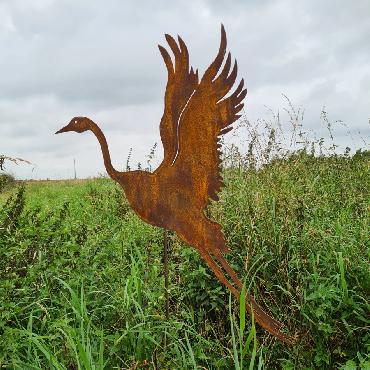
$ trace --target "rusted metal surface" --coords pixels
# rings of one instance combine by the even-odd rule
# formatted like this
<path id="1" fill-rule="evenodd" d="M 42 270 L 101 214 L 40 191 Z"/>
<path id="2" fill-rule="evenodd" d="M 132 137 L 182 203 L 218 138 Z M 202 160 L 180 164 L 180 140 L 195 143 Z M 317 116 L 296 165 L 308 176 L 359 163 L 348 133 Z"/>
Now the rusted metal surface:
<path id="1" fill-rule="evenodd" d="M 182 241 L 196 248 L 221 283 L 228 287 L 234 296 L 239 300 L 242 283 L 224 257 L 229 250 L 220 225 L 204 215 L 210 200 L 218 200 L 217 193 L 223 185 L 220 168 L 220 148 L 219 137 L 232 129 L 231 124 L 239 118 L 238 114 L 243 106 L 242 102 L 246 95 L 243 78 L 234 91 L 225 98 L 232 88 L 237 76 L 237 63 L 232 64 L 230 52 L 226 55 L 226 35 L 223 25 L 221 31 L 221 42 L 217 55 L 200 80 L 196 71 L 189 65 L 189 57 L 187 48 L 180 36 L 177 41 L 167 34 L 166 39 L 174 58 L 174 63 L 169 53 L 164 47 L 158 46 L 168 71 L 168 80 L 166 88 L 164 112 L 160 125 L 160 132 L 164 150 L 164 159 L 160 166 L 152 173 L 141 171 L 119 172 L 113 168 L 106 140 L 102 132 L 94 122 L 85 117 L 76 117 L 65 127 L 56 133 L 74 131 L 79 133 L 89 130 L 95 134 L 101 146 L 105 166 L 110 177 L 121 185 L 133 209 L 145 222 L 176 232 Z M 248 294 L 247 299 L 248 312 L 253 308 L 255 319 L 262 327 L 286 343 L 292 343 L 293 339 L 280 330 L 282 325 L 263 311 L 252 296 Z"/>

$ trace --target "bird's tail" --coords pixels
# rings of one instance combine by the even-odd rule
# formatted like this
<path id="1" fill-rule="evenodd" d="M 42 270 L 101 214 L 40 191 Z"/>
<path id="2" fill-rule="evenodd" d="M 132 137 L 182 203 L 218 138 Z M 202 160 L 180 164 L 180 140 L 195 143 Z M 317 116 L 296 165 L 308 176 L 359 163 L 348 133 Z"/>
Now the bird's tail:
<path id="1" fill-rule="evenodd" d="M 238 301 L 240 300 L 240 295 L 242 287 L 242 284 L 236 273 L 228 263 L 221 252 L 214 256 L 229 276 L 234 284 L 233 286 L 225 275 L 221 268 L 215 261 L 206 249 L 201 249 L 200 252 L 203 258 L 219 280 L 221 282 L 229 289 Z M 280 330 L 283 326 L 283 324 L 268 315 L 255 300 L 253 296 L 247 293 L 246 300 L 248 313 L 253 309 L 255 319 L 258 324 L 270 333 L 282 341 L 288 344 L 293 344 L 296 340 L 296 339 L 284 333 Z"/>

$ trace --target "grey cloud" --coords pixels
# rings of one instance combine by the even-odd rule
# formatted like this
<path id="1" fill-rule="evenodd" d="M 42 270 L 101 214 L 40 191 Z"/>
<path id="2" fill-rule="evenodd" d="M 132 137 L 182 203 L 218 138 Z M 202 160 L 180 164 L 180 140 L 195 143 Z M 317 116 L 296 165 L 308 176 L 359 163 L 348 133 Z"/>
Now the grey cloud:
<path id="1" fill-rule="evenodd" d="M 318 1 L 235 1 L 217 0 L 137 2 L 114 0 L 107 1 L 35 0 L 31 2 L 14 0 L 0 3 L 0 152 L 24 157 L 38 164 L 37 168 L 32 174 L 30 168 L 13 168 L 20 176 L 49 177 L 70 176 L 72 159 L 77 158 L 80 176 L 88 176 L 104 171 L 98 144 L 92 135 L 79 135 L 53 136 L 54 132 L 76 115 L 87 115 L 99 123 L 107 136 L 113 156 L 119 167 L 123 165 L 130 147 L 134 147 L 133 163 L 145 160 L 145 156 L 155 141 L 160 144 L 159 123 L 163 108 L 163 99 L 167 74 L 156 44 L 167 46 L 163 33 L 180 34 L 188 46 L 192 65 L 202 73 L 217 53 L 219 43 L 221 22 L 226 26 L 229 48 L 238 61 L 240 78 L 244 76 L 248 89 L 245 111 L 252 120 L 266 115 L 266 105 L 280 111 L 285 104 L 280 93 L 285 93 L 297 104 L 306 108 L 305 122 L 309 128 L 321 130 L 320 110 L 325 104 L 332 120 L 342 119 L 352 130 L 369 134 L 370 56 L 368 44 L 370 37 L 370 3 L 366 0 L 349 3 L 343 0 Z M 342 143 L 347 141 L 346 129 L 338 128 L 337 132 Z M 355 138 L 355 144 L 359 145 L 361 139 Z"/>

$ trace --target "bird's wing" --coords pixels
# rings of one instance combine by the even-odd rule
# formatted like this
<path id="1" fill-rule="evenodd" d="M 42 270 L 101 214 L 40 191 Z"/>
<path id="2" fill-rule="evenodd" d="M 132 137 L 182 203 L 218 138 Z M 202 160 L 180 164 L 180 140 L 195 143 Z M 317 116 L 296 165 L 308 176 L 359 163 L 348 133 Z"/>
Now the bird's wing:
<path id="1" fill-rule="evenodd" d="M 229 52 L 220 74 L 218 73 L 224 61 L 226 52 L 226 35 L 223 25 L 221 31 L 221 41 L 218 54 L 206 71 L 196 89 L 181 114 L 178 131 L 179 141 L 177 156 L 174 165 L 183 178 L 187 178 L 187 182 L 194 192 L 194 196 L 199 198 L 201 208 L 207 206 L 210 199 L 218 200 L 217 193 L 222 185 L 222 178 L 220 172 L 220 146 L 219 137 L 232 129 L 230 125 L 241 116 L 237 114 L 243 107 L 242 101 L 247 91 L 243 87 L 245 81 L 241 80 L 237 88 L 232 94 L 225 98 L 230 91 L 237 76 L 237 65 L 236 61 L 230 73 L 231 57 Z"/>
<path id="2" fill-rule="evenodd" d="M 198 84 L 198 73 L 191 67 L 189 71 L 189 56 L 187 48 L 183 40 L 178 35 L 179 46 L 171 36 L 166 34 L 165 37 L 174 55 L 175 63 L 174 67 L 170 56 L 166 49 L 160 45 L 158 46 L 166 66 L 168 73 L 168 80 L 165 95 L 165 104 L 164 113 L 161 120 L 160 127 L 160 134 L 164 149 L 164 159 L 160 167 L 171 165 L 176 155 L 178 143 L 177 137 L 178 131 L 178 123 L 181 113 L 194 90 Z"/>

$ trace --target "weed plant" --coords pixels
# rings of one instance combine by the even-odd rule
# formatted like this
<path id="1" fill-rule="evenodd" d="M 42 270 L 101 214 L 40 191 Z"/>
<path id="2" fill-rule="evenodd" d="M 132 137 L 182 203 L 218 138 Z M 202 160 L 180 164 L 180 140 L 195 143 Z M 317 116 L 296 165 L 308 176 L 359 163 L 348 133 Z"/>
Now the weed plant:
<path id="1" fill-rule="evenodd" d="M 163 230 L 145 224 L 132 211 L 120 188 L 109 179 L 103 178 L 81 181 L 31 182 L 0 194 L 0 367 L 15 369 L 249 369 L 369 369 L 369 307 L 370 285 L 369 262 L 369 151 L 359 151 L 353 155 L 346 149 L 341 155 L 331 141 L 327 147 L 323 139 L 310 141 L 303 133 L 302 112 L 289 107 L 293 129 L 285 142 L 279 135 L 279 127 L 269 124 L 264 135 L 253 134 L 255 127 L 245 120 L 243 125 L 252 135 L 245 152 L 231 145 L 226 152 L 224 174 L 225 186 L 218 203 L 213 203 L 206 212 L 222 225 L 232 252 L 226 257 L 259 303 L 276 318 L 285 323 L 288 331 L 300 338 L 296 345 L 286 346 L 255 325 L 253 318 L 245 314 L 245 300 L 238 305 L 214 277 L 196 251 L 181 243 L 175 235 L 170 234 L 169 267 L 169 319 L 165 314 L 166 300 L 163 271 Z M 154 155 L 155 146 L 148 157 L 147 168 L 151 168 L 150 160 Z"/>
<path id="2" fill-rule="evenodd" d="M 14 186 L 15 179 L 13 178 L 15 177 L 10 174 L 3 172 L 5 173 L 1 173 L 0 171 L 0 194 L 4 191 L 11 187 L 13 184 Z"/>

